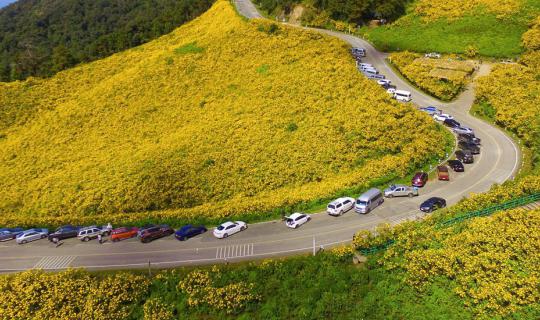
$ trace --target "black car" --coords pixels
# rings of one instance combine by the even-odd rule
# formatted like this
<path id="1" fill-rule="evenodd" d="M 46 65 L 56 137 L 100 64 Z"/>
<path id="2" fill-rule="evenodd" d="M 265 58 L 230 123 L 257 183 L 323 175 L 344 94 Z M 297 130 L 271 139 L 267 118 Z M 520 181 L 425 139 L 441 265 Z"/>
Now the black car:
<path id="1" fill-rule="evenodd" d="M 80 226 L 65 225 L 57 229 L 52 233 L 48 235 L 49 242 L 50 241 L 51 241 L 55 242 L 59 240 L 70 238 L 77 237 L 78 233 L 81 228 Z"/>
<path id="2" fill-rule="evenodd" d="M 474 158 L 472 153 L 468 150 L 459 150 L 455 152 L 456 159 L 462 162 L 462 163 L 469 164 L 474 163 Z"/>
<path id="3" fill-rule="evenodd" d="M 453 119 L 445 119 L 443 122 L 443 124 L 451 128 L 457 128 L 461 126 L 460 123 Z"/>
<path id="4" fill-rule="evenodd" d="M 432 197 L 424 201 L 420 206 L 420 210 L 424 212 L 431 212 L 438 209 L 446 207 L 446 200 L 442 198 L 436 197 Z"/>
<path id="5" fill-rule="evenodd" d="M 198 226 L 186 225 L 176 231 L 175 234 L 176 239 L 183 241 L 195 236 L 203 233 L 207 231 L 207 228 L 203 226 Z"/>
<path id="6" fill-rule="evenodd" d="M 394 90 L 398 88 L 396 86 L 391 84 L 386 83 L 381 85 L 384 89 L 394 89 Z"/>
<path id="7" fill-rule="evenodd" d="M 479 154 L 480 152 L 480 147 L 477 145 L 473 143 L 469 143 L 461 141 L 460 142 L 459 140 L 458 145 L 462 150 L 468 150 L 473 154 Z"/>
<path id="8" fill-rule="evenodd" d="M 459 160 L 449 160 L 448 162 L 448 166 L 452 168 L 455 172 L 464 172 L 464 168 L 463 163 Z"/>
<path id="9" fill-rule="evenodd" d="M 143 230 L 140 234 L 139 238 L 142 243 L 146 243 L 163 237 L 168 236 L 174 233 L 173 229 L 166 225 L 161 225 L 159 226 L 153 227 L 146 229 Z"/>
<path id="10" fill-rule="evenodd" d="M 458 135 L 458 141 L 463 141 L 469 143 L 473 143 L 477 145 L 480 145 L 481 143 L 481 139 L 476 137 L 474 134 L 468 133 L 463 133 Z"/>

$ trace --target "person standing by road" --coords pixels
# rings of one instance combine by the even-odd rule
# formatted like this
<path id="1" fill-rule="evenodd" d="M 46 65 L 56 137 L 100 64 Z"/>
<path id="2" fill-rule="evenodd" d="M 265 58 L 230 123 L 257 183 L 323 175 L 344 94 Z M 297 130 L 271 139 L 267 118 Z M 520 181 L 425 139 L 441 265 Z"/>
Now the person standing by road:
<path id="1" fill-rule="evenodd" d="M 98 240 L 99 244 L 102 244 L 102 235 L 100 234 L 98 234 Z"/>

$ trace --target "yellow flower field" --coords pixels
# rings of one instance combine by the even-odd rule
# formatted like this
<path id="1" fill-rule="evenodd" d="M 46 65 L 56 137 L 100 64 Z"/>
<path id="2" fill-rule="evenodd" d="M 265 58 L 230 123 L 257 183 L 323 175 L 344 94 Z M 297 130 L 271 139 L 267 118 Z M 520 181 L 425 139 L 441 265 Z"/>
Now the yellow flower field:
<path id="1" fill-rule="evenodd" d="M 502 19 L 506 18 L 519 11 L 524 4 L 525 0 L 456 0 L 440 1 L 420 0 L 415 5 L 415 11 L 418 15 L 422 16 L 424 20 L 431 21 L 440 18 L 447 18 L 451 20 L 456 19 L 475 12 L 479 9 L 491 13 L 496 14 L 498 18 Z"/>
<path id="2" fill-rule="evenodd" d="M 402 175 L 433 157 L 442 156 L 446 133 L 411 106 L 393 102 L 381 88 L 358 73 L 345 43 L 330 37 L 274 24 L 268 20 L 243 21 L 227 1 L 218 1 L 207 13 L 167 35 L 145 45 L 61 73 L 50 79 L 30 79 L 24 82 L 0 83 L 0 213 L 0 225 L 57 225 L 67 223 L 83 224 L 100 222 L 133 223 L 142 219 L 166 219 L 219 218 L 253 212 L 263 212 L 333 195 L 343 189 L 361 185 L 381 176 Z"/>
<path id="3" fill-rule="evenodd" d="M 403 52 L 396 52 L 389 55 L 388 59 L 398 70 L 402 75 L 415 85 L 436 97 L 444 101 L 448 101 L 456 97 L 467 84 L 470 80 L 471 75 L 475 69 L 474 63 L 470 61 L 461 61 L 444 57 L 440 59 L 435 59 L 425 58 L 420 54 L 405 51 Z"/>

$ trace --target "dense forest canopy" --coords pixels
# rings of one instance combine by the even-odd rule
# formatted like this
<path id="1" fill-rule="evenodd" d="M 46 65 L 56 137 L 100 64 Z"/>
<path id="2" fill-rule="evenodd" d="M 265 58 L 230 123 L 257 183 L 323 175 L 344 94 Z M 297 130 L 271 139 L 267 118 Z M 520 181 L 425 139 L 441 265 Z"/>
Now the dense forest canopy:
<path id="1" fill-rule="evenodd" d="M 0 10 L 0 81 L 10 81 L 27 78 L 29 76 L 48 76 L 82 62 L 92 61 L 149 41 L 161 35 L 168 33 L 180 25 L 198 16 L 209 8 L 214 0 L 95 0 L 91 1 L 77 0 L 21 0 Z"/>

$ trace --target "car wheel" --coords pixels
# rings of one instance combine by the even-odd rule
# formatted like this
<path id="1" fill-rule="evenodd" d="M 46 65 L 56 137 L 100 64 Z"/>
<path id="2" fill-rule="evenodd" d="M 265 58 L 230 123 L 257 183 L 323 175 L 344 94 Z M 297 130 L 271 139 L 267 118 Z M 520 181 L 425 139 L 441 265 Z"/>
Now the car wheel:
<path id="1" fill-rule="evenodd" d="M 27 242 L 27 240 L 23 240 L 22 239 L 21 244 L 26 244 Z"/>
<path id="2" fill-rule="evenodd" d="M 116 238 L 111 239 L 112 242 L 116 242 L 119 240 Z"/>
<path id="3" fill-rule="evenodd" d="M 55 243 L 58 243 L 59 239 L 58 238 L 54 238 L 51 240 Z"/>
<path id="4" fill-rule="evenodd" d="M 228 236 L 228 235 L 226 232 L 223 236 L 223 238 L 227 238 Z"/>
<path id="5" fill-rule="evenodd" d="M 390 198 L 393 198 L 394 196 L 395 195 L 391 194 L 387 196 Z"/>
<path id="6" fill-rule="evenodd" d="M 246 228 L 246 226 L 242 226 L 240 229 L 240 231 L 244 231 Z"/>
<path id="7" fill-rule="evenodd" d="M 297 228 L 301 225 L 297 224 L 296 224 L 294 228 L 296 229 Z"/>
<path id="8" fill-rule="evenodd" d="M 41 238 L 42 239 L 46 238 L 47 236 L 46 235 L 42 235 Z"/>
<path id="9" fill-rule="evenodd" d="M 82 241 L 87 242 L 90 240 L 88 237 L 84 237 L 82 240 Z"/>
<path id="10" fill-rule="evenodd" d="M 339 216 L 343 215 L 344 213 L 343 209 L 341 212 L 340 210 Z M 309 217 L 308 220 L 310 219 Z"/>
<path id="11" fill-rule="evenodd" d="M 186 237 L 180 237 L 180 239 L 178 240 L 182 241 L 186 241 L 187 240 Z"/>

